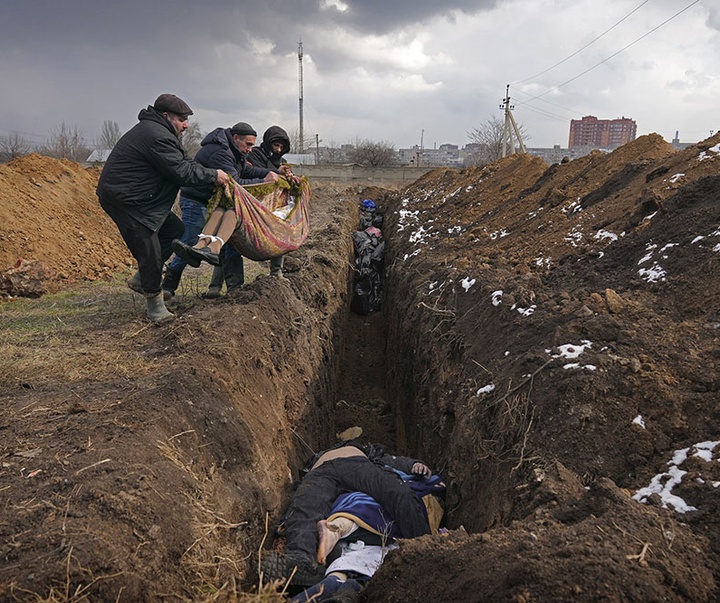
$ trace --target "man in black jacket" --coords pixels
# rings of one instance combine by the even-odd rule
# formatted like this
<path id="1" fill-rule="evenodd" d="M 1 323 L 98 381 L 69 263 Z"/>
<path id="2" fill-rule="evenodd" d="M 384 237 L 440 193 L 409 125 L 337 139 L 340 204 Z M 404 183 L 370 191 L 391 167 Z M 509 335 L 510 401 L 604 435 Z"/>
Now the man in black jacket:
<path id="1" fill-rule="evenodd" d="M 229 128 L 217 128 L 204 137 L 194 159 L 202 165 L 212 168 L 219 168 L 227 172 L 240 185 L 254 184 L 277 181 L 279 177 L 275 171 L 263 166 L 255 167 L 245 160 L 255 145 L 257 133 L 250 125 L 244 122 L 240 122 Z M 206 213 L 208 202 L 214 192 L 214 188 L 206 185 L 182 186 L 179 202 L 185 230 L 180 240 L 187 245 L 191 246 L 196 244 L 206 222 Z M 244 281 L 243 257 L 231 246 L 225 246 L 221 255 L 222 265 L 215 268 L 206 297 L 218 297 L 221 290 L 224 278 L 229 291 L 240 287 Z M 165 299 L 171 298 L 177 289 L 184 269 L 188 262 L 176 255 L 168 266 L 162 286 Z"/>
<path id="2" fill-rule="evenodd" d="M 283 157 L 290 149 L 290 140 L 288 135 L 285 130 L 275 125 L 268 128 L 263 135 L 263 141 L 250 152 L 248 156 L 248 162 L 255 167 L 260 167 L 272 170 L 278 173 L 291 174 L 290 170 Z M 270 259 L 270 275 L 282 278 L 283 256 Z"/>
<path id="3" fill-rule="evenodd" d="M 323 579 L 325 568 L 316 561 L 318 546 L 318 522 L 327 517 L 337 496 L 342 492 L 361 491 L 371 496 L 381 505 L 396 524 L 404 538 L 411 538 L 431 533 L 425 505 L 393 469 L 398 469 L 406 473 L 430 477 L 432 472 L 422 461 L 406 457 L 389 455 L 381 445 L 364 445 L 351 439 L 312 457 L 304 469 L 305 475 L 300 483 L 287 512 L 284 527 L 286 542 L 286 554 L 282 555 L 272 553 L 263 558 L 261 565 L 265 578 L 269 580 L 288 578 L 297 567 L 293 582 L 298 586 L 309 586 Z"/>
<path id="4" fill-rule="evenodd" d="M 130 251 L 138 263 L 138 272 L 127 282 L 131 289 L 146 295 L 148 317 L 153 321 L 162 321 L 175 316 L 166 309 L 161 291 L 162 266 L 172 253 L 171 241 L 181 236 L 184 229 L 181 220 L 170 210 L 182 185 L 203 185 L 211 188 L 229 182 L 229 176 L 221 169 L 209 169 L 190 159 L 181 144 L 180 136 L 188 127 L 188 117 L 194 113 L 183 100 L 173 94 L 161 94 L 153 105 L 141 110 L 138 116 L 139 122 L 118 141 L 107 160 L 100 177 L 96 193 L 103 208 L 116 224 Z"/>

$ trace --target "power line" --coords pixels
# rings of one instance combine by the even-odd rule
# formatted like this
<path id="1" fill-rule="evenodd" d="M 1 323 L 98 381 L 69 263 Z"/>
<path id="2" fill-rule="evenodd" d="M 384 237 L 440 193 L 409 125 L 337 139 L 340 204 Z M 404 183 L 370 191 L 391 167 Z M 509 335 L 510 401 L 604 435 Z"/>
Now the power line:
<path id="1" fill-rule="evenodd" d="M 525 105 L 531 101 L 537 98 L 537 100 L 574 114 L 580 114 L 582 113 L 574 109 L 563 106 L 545 99 L 535 97 L 528 93 L 520 89 L 517 89 L 517 93 L 518 92 L 525 95 L 531 98 L 527 101 L 518 100 L 518 104 Z M 526 106 L 525 108 L 530 108 Z"/>
<path id="2" fill-rule="evenodd" d="M 646 4 L 649 0 L 644 0 L 642 3 L 605 31 L 570 55 L 546 69 L 532 76 L 520 81 L 514 82 L 512 84 L 520 84 L 533 79 L 548 72 L 572 58 L 590 46 L 615 28 Z"/>
<path id="3" fill-rule="evenodd" d="M 538 114 L 551 119 L 565 123 L 567 123 L 567 118 L 549 112 L 544 110 L 533 107 L 528 105 L 523 108 L 527 110 Z"/>
<path id="4" fill-rule="evenodd" d="M 533 96 L 531 100 L 539 99 L 544 96 L 578 79 L 626 50 L 663 26 L 696 4 L 700 2 L 700 0 L 695 0 L 681 10 L 635 40 L 593 66 L 555 87 L 550 89 L 539 95 Z"/>
<path id="5" fill-rule="evenodd" d="M 47 137 L 46 135 L 42 135 L 31 133 L 23 132 L 7 128 L 0 126 L 0 131 L 7 132 L 11 134 L 19 135 L 24 136 L 42 139 L 46 139 Z"/>

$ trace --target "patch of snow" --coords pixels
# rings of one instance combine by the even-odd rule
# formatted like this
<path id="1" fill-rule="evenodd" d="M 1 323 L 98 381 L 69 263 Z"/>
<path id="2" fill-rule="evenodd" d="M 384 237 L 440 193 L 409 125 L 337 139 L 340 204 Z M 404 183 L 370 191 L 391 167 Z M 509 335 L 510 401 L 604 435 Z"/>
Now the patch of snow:
<path id="1" fill-rule="evenodd" d="M 662 282 L 666 281 L 666 271 L 658 263 L 654 263 L 649 269 L 642 269 L 638 270 L 639 276 L 644 280 L 651 283 L 658 282 Z"/>
<path id="2" fill-rule="evenodd" d="M 612 241 L 618 240 L 618 235 L 609 231 L 603 229 L 599 229 L 595 235 L 595 239 L 601 240 L 604 239 L 609 239 Z"/>
<path id="3" fill-rule="evenodd" d="M 557 358 L 576 359 L 586 350 L 592 348 L 592 343 L 588 340 L 582 340 L 581 345 L 571 344 L 565 344 L 558 346 L 559 353 L 552 357 Z M 546 352 L 550 353 L 550 349 Z"/>
<path id="4" fill-rule="evenodd" d="M 535 304 L 532 305 L 528 308 L 524 308 L 518 307 L 515 303 L 511 308 L 511 310 L 517 310 L 520 314 L 524 316 L 528 316 L 532 315 L 537 307 Z"/>
<path id="5" fill-rule="evenodd" d="M 706 150 L 702 152 L 698 155 L 698 161 L 702 161 L 707 159 L 711 159 L 717 156 L 718 153 L 720 153 L 720 144 Z"/>
<path id="6" fill-rule="evenodd" d="M 678 468 L 691 456 L 698 457 L 707 462 L 713 462 L 715 455 L 715 449 L 720 445 L 720 441 L 712 441 L 708 440 L 696 444 L 688 448 L 680 449 L 675 451 L 671 460 L 667 463 L 670 467 L 668 471 L 655 476 L 648 487 L 640 489 L 632 498 L 642 503 L 646 503 L 650 495 L 656 494 L 660 496 L 664 508 L 671 506 L 679 513 L 684 513 L 698 509 L 689 505 L 681 498 L 671 493 L 672 488 L 680 483 L 687 472 Z M 712 488 L 720 487 L 720 482 L 712 482 Z M 703 476 L 697 475 L 695 480 L 701 480 Z M 698 483 L 705 483 L 704 480 Z"/>

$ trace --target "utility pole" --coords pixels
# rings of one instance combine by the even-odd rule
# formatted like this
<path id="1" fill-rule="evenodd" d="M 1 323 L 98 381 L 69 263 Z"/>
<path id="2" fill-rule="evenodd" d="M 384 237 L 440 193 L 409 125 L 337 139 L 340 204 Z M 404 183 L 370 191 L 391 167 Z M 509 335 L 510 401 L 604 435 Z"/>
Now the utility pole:
<path id="1" fill-rule="evenodd" d="M 510 105 L 509 84 L 506 85 L 506 94 L 499 108 L 504 110 L 505 116 L 503 135 L 503 143 L 502 158 L 506 157 L 509 149 L 509 154 L 513 154 L 516 152 L 515 147 L 515 140 L 512 134 L 516 137 L 521 153 L 527 152 L 521 137 L 519 129 L 511 112 L 515 105 Z"/>
<path id="2" fill-rule="evenodd" d="M 417 162 L 417 167 L 420 167 L 422 165 L 424 150 L 424 129 L 422 129 L 421 132 L 420 149 Z"/>
<path id="3" fill-rule="evenodd" d="M 319 140 L 319 135 L 317 134 L 315 135 L 316 153 L 316 165 L 320 165 L 320 161 Z"/>
<path id="4" fill-rule="evenodd" d="M 304 149 L 304 134 L 303 111 L 303 69 L 302 65 L 303 53 L 303 45 L 301 39 L 298 44 L 299 79 L 299 144 L 298 153 L 303 153 Z"/>

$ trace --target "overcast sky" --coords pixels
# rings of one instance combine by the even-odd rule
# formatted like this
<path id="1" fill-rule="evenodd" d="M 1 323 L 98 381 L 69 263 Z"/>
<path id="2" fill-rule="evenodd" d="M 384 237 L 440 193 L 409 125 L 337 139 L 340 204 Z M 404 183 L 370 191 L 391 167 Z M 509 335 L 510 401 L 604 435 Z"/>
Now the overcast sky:
<path id="1" fill-rule="evenodd" d="M 117 122 L 123 132 L 136 124 L 138 112 L 163 92 L 173 92 L 189 103 L 203 132 L 240 121 L 250 122 L 260 134 L 273 123 L 297 132 L 299 119 L 298 40 L 304 47 L 304 134 L 337 145 L 363 139 L 390 141 L 398 148 L 416 145 L 467 144 L 469 131 L 502 114 L 499 105 L 509 82 L 515 119 L 530 135 L 527 147 L 567 146 L 570 120 L 591 114 L 606 120 L 624 116 L 636 119 L 639 135 L 656 132 L 670 141 L 678 130 L 682 141 L 699 141 L 720 127 L 720 1 L 714 0 L 287 0 L 0 0 L 0 136 L 17 134 L 36 144 L 62 123 L 81 131 L 88 142 L 94 142 L 105 119 Z"/>

